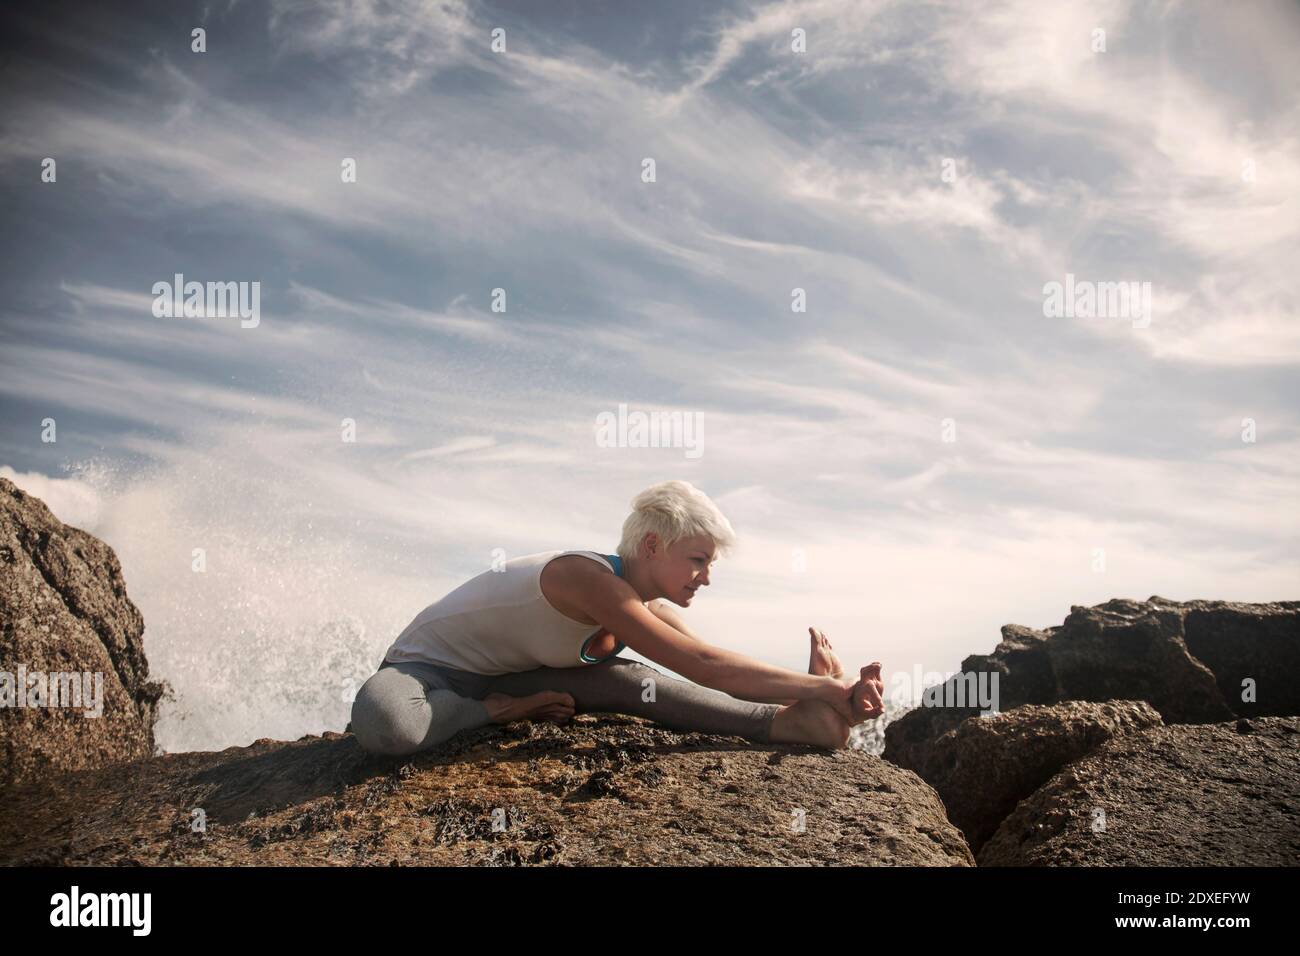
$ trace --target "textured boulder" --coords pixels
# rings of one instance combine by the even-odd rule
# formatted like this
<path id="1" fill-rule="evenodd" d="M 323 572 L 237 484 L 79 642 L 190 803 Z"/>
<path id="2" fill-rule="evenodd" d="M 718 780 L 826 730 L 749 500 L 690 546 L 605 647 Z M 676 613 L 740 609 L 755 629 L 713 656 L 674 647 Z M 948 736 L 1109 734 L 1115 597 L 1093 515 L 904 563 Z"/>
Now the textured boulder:
<path id="1" fill-rule="evenodd" d="M 1208 666 L 1190 653 L 1185 640 L 1184 620 L 1192 610 L 1221 606 L 1223 602 L 1171 602 L 1155 596 L 1145 603 L 1117 598 L 1095 607 L 1073 607 L 1063 624 L 1038 635 L 1027 628 L 1004 629 L 1003 643 L 990 655 L 973 655 L 964 660 L 962 670 L 999 672 L 1000 708 L 1006 711 L 1025 703 L 1046 704 L 1064 700 L 1147 700 L 1169 724 L 1223 721 L 1235 715 Z M 1300 636 L 1300 604 L 1283 605 L 1233 605 L 1255 612 L 1242 620 L 1242 627 L 1263 629 L 1262 622 L 1280 618 L 1285 625 L 1267 629 L 1273 639 L 1293 645 Z M 1008 629 L 1014 640 L 1005 640 Z"/>
<path id="2" fill-rule="evenodd" d="M 97 767 L 154 755 L 153 729 L 157 704 L 166 686 L 149 680 L 142 639 L 143 618 L 128 597 L 119 564 L 113 550 L 94 536 L 61 523 L 40 500 L 27 494 L 7 479 L 0 478 L 0 673 L 0 690 L 7 706 L 0 707 L 0 782 L 28 780 L 56 771 Z M 62 680 L 46 681 L 62 695 L 73 691 L 73 675 L 92 674 L 89 681 L 75 680 L 78 691 L 101 695 L 102 713 L 96 717 L 85 695 L 79 706 L 51 706 L 54 698 L 34 696 L 42 675 L 63 674 Z"/>
<path id="3" fill-rule="evenodd" d="M 1088 756 L 1069 765 L 1016 807 L 978 853 L 979 865 L 1208 866 L 1300 866 L 1300 721 L 1293 717 L 1266 717 L 1211 724 L 1170 725 L 1111 739 Z"/>
<path id="4" fill-rule="evenodd" d="M 969 718 L 937 738 L 929 747 L 912 749 L 909 754 L 925 758 L 921 766 L 908 766 L 933 786 L 943 800 L 950 820 L 961 830 L 976 853 L 1020 800 L 1030 795 L 1068 763 L 1087 754 L 1114 736 L 1134 733 L 1163 723 L 1158 713 L 1144 701 L 1115 701 L 1104 703 L 1071 701 L 1048 706 L 1028 705 L 987 717 Z"/>
<path id="5" fill-rule="evenodd" d="M 330 733 L 289 743 L 265 740 L 215 753 L 180 753 L 8 788 L 0 798 L 0 863 L 69 865 L 162 864 L 209 865 L 427 864 L 432 865 L 899 865 L 974 866 L 974 858 L 934 791 L 912 773 L 861 751 L 754 744 L 739 738 L 677 733 L 636 717 L 579 715 L 563 726 L 526 722 L 462 732 L 438 748 L 404 759 L 366 755 L 352 735 Z"/>
<path id="6" fill-rule="evenodd" d="M 1026 704 L 1048 705 L 1062 701 L 1146 700 L 1170 723 L 1217 722 L 1233 717 L 1300 712 L 1300 688 L 1294 678 L 1300 671 L 1300 602 L 1250 604 L 1216 601 L 1173 602 L 1154 596 L 1146 603 L 1117 598 L 1096 607 L 1074 607 L 1062 625 L 1039 631 L 1016 624 L 1002 627 L 1002 640 L 990 655 L 972 655 L 963 660 L 962 671 L 947 682 L 952 689 L 968 674 L 997 674 L 999 710 L 1008 711 Z M 924 749 L 980 710 L 972 707 L 921 706 L 890 724 L 886 732 L 885 757 L 910 767 L 926 766 Z M 1258 701 L 1242 701 L 1242 679 L 1255 681 Z"/>
<path id="7" fill-rule="evenodd" d="M 1237 715 L 1300 713 L 1300 690 L 1295 679 L 1300 672 L 1300 602 L 1250 604 L 1216 601 L 1173 602 L 1154 596 L 1147 602 L 1115 599 L 1094 607 L 1074 607 L 1062 625 L 1040 631 L 1018 625 L 1003 626 L 1001 642 L 990 655 L 970 655 L 940 695 L 946 706 L 920 706 L 887 725 L 884 758 L 917 772 L 940 793 L 951 816 L 977 853 L 1004 816 L 1060 768 L 1115 734 L 1128 734 L 1151 723 L 1151 714 L 1134 708 L 1145 700 L 1167 724 L 1223 722 Z M 980 717 L 978 708 L 951 706 L 962 699 L 953 692 L 974 675 L 997 675 L 997 717 Z M 1114 703 L 1120 710 L 1040 709 L 1066 701 Z M 1243 680 L 1252 681 L 1258 700 L 1243 700 Z"/>
<path id="8" fill-rule="evenodd" d="M 1210 669 L 1224 698 L 1238 715 L 1250 717 L 1300 714 L 1300 644 L 1300 602 L 1283 602 L 1275 604 L 1244 604 L 1228 602 L 1194 602 L 1184 608 L 1185 642 L 1191 654 Z M 1243 681 L 1255 681 L 1257 694 L 1254 702 L 1243 700 Z"/>

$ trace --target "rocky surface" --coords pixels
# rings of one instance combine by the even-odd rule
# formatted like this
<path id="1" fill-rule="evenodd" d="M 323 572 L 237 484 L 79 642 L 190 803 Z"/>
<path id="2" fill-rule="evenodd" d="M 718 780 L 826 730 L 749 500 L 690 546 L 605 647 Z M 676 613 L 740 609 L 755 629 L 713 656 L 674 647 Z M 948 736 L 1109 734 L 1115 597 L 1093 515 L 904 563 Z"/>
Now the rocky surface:
<path id="1" fill-rule="evenodd" d="M 1145 700 L 1158 710 L 1166 723 L 1222 722 L 1236 716 L 1300 714 L 1300 603 L 1295 601 L 1253 604 L 1217 601 L 1173 602 L 1155 595 L 1145 602 L 1117 599 L 1092 607 L 1074 606 L 1062 625 L 1040 630 L 1013 624 L 1002 627 L 1002 640 L 990 655 L 969 655 L 943 692 L 949 695 L 966 674 L 998 674 L 999 709 L 1005 712 L 1026 704 L 1046 705 L 1064 701 Z M 885 756 L 912 767 L 925 759 L 906 752 L 925 747 L 980 710 L 975 707 L 920 707 L 889 725 Z M 1243 680 L 1252 680 L 1254 700 L 1244 699 Z"/>
<path id="2" fill-rule="evenodd" d="M 917 772 L 939 792 L 951 817 L 978 853 L 1006 815 L 1056 773 L 1113 737 L 1130 735 L 1155 723 L 1221 725 L 1234 717 L 1300 713 L 1300 602 L 1249 604 L 1215 601 L 1174 602 L 1156 596 L 1143 603 L 1119 598 L 1094 607 L 1074 607 L 1062 625 L 1040 631 L 1018 625 L 1002 627 L 1002 640 L 991 654 L 969 656 L 938 698 L 964 703 L 954 692 L 960 683 L 971 688 L 970 675 L 998 675 L 997 717 L 980 716 L 976 707 L 921 706 L 887 727 L 885 758 Z M 1284 833 L 1289 822 L 1285 817 L 1274 820 L 1274 828 Z M 1206 759 L 1232 759 L 1230 754 L 1206 753 Z M 1211 735 L 1203 742 L 1210 747 L 1225 738 Z"/>
<path id="3" fill-rule="evenodd" d="M 978 854 L 980 866 L 1073 865 L 1112 866 L 1300 866 L 1300 718 L 1266 717 L 1211 724 L 1166 726 L 1111 739 L 1087 757 L 1070 764 L 1016 807 Z"/>
<path id="4" fill-rule="evenodd" d="M 264 741 L 215 753 L 181 753 L 0 790 L 0 863 L 55 865 L 331 865 L 888 865 L 973 866 L 975 859 L 935 793 L 914 774 L 861 751 L 756 745 L 738 738 L 676 733 L 636 717 L 580 715 L 564 726 L 524 722 L 460 733 L 442 746 L 407 759 L 366 755 L 352 735 L 329 733 L 292 742 Z M 795 828 L 802 809 L 803 833 Z"/>
<path id="5" fill-rule="evenodd" d="M 935 692 L 948 701 L 961 699 L 953 692 L 973 674 L 997 675 L 997 710 L 1008 711 L 1027 704 L 1048 705 L 1064 701 L 1147 700 L 1167 723 L 1219 722 L 1238 716 L 1300 713 L 1300 690 L 1294 677 L 1300 673 L 1300 601 L 1251 604 L 1216 601 L 1173 602 L 1155 595 L 1144 603 L 1120 598 L 1092 607 L 1074 606 L 1063 624 L 1042 631 L 1010 623 L 1001 629 L 1002 639 L 991 654 L 967 656 L 959 673 Z M 920 706 L 888 725 L 885 756 L 906 766 L 925 766 L 925 750 L 944 734 L 981 711 L 973 706 Z M 1254 682 L 1256 701 L 1243 700 L 1242 681 L 1248 677 Z"/>
<path id="6" fill-rule="evenodd" d="M 1071 701 L 1048 706 L 1028 705 L 991 716 L 968 719 L 935 740 L 929 748 L 915 748 L 911 753 L 924 757 L 923 765 L 909 767 L 933 786 L 943 800 L 950 820 L 961 830 L 976 853 L 1018 803 L 1048 781 L 1062 766 L 1091 752 L 1112 737 L 1135 733 L 1162 724 L 1160 716 L 1149 704 L 1139 701 L 1114 701 L 1103 703 Z"/>
<path id="7" fill-rule="evenodd" d="M 0 669 L 13 676 L 12 692 L 22 692 L 18 679 L 22 672 L 102 673 L 102 717 L 84 717 L 85 708 L 0 706 L 0 783 L 34 779 L 51 772 L 96 767 L 152 756 L 155 751 L 153 731 L 157 703 L 167 689 L 163 683 L 150 681 L 142 640 L 144 623 L 138 610 L 128 597 L 119 564 L 111 548 L 90 534 L 61 523 L 39 499 L 27 494 L 7 479 L 0 478 Z"/>
<path id="8" fill-rule="evenodd" d="M 1190 602 L 1182 607 L 1185 644 L 1192 655 L 1210 669 L 1227 704 L 1239 715 L 1248 717 L 1292 715 L 1300 714 L 1300 643 L 1300 602 L 1285 602 L 1274 604 L 1246 604 L 1226 602 Z M 1243 684 L 1248 678 L 1256 683 L 1255 701 L 1243 700 Z"/>

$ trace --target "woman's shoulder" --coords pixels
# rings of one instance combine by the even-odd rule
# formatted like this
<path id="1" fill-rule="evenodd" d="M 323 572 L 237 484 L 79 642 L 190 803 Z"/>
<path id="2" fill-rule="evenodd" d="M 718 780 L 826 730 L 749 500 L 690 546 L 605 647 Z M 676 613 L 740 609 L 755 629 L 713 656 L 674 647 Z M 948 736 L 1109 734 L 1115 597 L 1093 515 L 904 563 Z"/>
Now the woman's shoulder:
<path id="1" fill-rule="evenodd" d="M 607 564 L 588 560 L 589 553 L 560 554 L 545 564 L 539 577 L 539 588 L 543 596 L 560 612 L 582 623 L 597 623 L 593 621 L 582 621 L 579 615 L 586 615 L 582 608 L 584 600 L 608 582 L 613 582 L 616 578 Z"/>
<path id="2" fill-rule="evenodd" d="M 576 579 L 588 579 L 593 575 L 612 575 L 614 571 L 613 566 L 606 556 L 598 552 L 584 550 L 554 551 L 551 558 L 546 561 L 543 573 L 552 576 L 559 576 Z"/>
<path id="3" fill-rule="evenodd" d="M 599 561 L 591 559 L 595 552 L 560 552 L 543 567 L 540 578 L 544 593 L 562 597 L 586 591 L 616 577 L 608 560 L 602 554 Z"/>

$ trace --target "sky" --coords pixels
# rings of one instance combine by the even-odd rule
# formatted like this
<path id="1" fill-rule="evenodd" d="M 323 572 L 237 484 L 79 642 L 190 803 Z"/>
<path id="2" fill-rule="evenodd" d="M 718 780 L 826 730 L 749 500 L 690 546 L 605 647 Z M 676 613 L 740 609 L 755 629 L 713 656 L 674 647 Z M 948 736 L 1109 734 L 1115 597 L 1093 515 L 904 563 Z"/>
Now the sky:
<path id="1" fill-rule="evenodd" d="M 1282 2 L 927 3 L 844 0 L 774 3 L 243 2 L 48 3 L 1 13 L 0 208 L 4 209 L 0 338 L 0 473 L 114 547 L 143 618 L 150 673 L 174 686 L 156 731 L 165 750 L 212 749 L 344 728 L 352 695 L 417 611 L 503 555 L 573 548 L 613 552 L 633 495 L 666 478 L 689 480 L 720 505 L 740 539 L 683 616 L 706 641 L 802 671 L 811 624 L 826 632 L 847 667 L 882 660 L 888 694 L 914 697 L 923 673 L 948 673 L 997 644 L 1001 625 L 1057 626 L 1072 608 L 1118 597 L 1266 601 L 1300 597 L 1298 368 L 1300 364 L 1300 6 Z M 259 283 L 258 317 L 158 315 L 155 283 L 185 281 Z M 1146 283 L 1147 315 L 1052 313 L 1046 288 L 1065 283 Z M 596 423 L 620 410 L 691 416 L 696 446 L 600 442 Z"/>

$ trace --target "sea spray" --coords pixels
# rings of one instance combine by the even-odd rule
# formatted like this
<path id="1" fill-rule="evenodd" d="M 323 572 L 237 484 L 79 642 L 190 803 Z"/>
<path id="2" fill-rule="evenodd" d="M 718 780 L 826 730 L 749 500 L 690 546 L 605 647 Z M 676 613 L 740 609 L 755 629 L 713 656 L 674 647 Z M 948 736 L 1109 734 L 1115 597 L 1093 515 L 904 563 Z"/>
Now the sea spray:
<path id="1" fill-rule="evenodd" d="M 79 463 L 76 481 L 93 492 L 98 522 L 90 530 L 112 547 L 120 560 L 129 596 L 144 616 L 144 646 L 152 677 L 166 680 L 175 692 L 160 703 L 154 738 L 163 751 L 217 750 L 266 737 L 288 740 L 346 727 L 355 690 L 377 668 L 388 645 L 410 618 L 457 579 L 435 573 L 437 555 L 358 527 L 358 513 L 310 506 L 331 499 L 318 488 L 275 483 L 272 469 L 226 445 L 177 453 L 179 460 L 143 466 L 100 460 Z M 203 570 L 195 571 L 194 549 L 204 550 Z"/>

